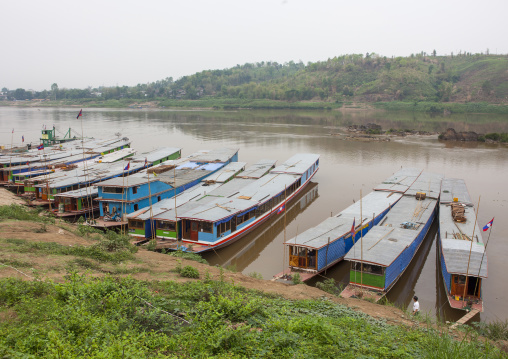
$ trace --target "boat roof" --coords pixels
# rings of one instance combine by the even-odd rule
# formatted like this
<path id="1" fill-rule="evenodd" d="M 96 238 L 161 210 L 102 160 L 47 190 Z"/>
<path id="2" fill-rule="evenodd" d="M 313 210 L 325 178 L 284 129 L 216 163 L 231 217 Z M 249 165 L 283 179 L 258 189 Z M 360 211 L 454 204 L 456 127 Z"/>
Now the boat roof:
<path id="1" fill-rule="evenodd" d="M 466 221 L 462 223 L 454 222 L 451 211 L 451 204 L 440 204 L 439 223 L 439 228 L 442 248 L 444 257 L 448 272 L 456 274 L 466 275 L 470 249 L 471 251 L 471 260 L 469 266 L 469 275 L 477 276 L 480 270 L 480 277 L 487 277 L 487 257 L 482 237 L 482 233 L 477 223 L 475 225 L 475 214 L 474 207 L 464 206 Z M 484 257 L 482 262 L 481 257 Z M 481 272 L 480 269 L 480 262 L 481 264 Z"/>
<path id="2" fill-rule="evenodd" d="M 82 188 L 53 195 L 56 197 L 77 198 L 87 197 L 88 196 L 96 197 L 98 194 L 98 188 L 95 186 L 90 186 L 88 187 Z"/>
<path id="3" fill-rule="evenodd" d="M 129 145 L 131 141 L 127 138 L 117 139 L 99 140 L 92 139 L 84 141 L 83 146 L 79 140 L 70 141 L 60 145 L 55 145 L 43 148 L 45 150 L 31 150 L 18 155 L 6 156 L 2 156 L 0 159 L 0 163 L 16 163 L 25 164 L 26 162 L 37 163 L 48 162 L 58 160 L 65 162 L 65 159 L 70 156 L 83 154 L 83 149 L 85 149 L 85 153 L 95 153 L 99 154 L 121 146 Z"/>
<path id="4" fill-rule="evenodd" d="M 307 171 L 320 157 L 318 154 L 309 154 L 306 153 L 302 154 L 296 154 L 269 172 L 274 173 L 296 174 L 301 175 Z"/>
<path id="5" fill-rule="evenodd" d="M 372 215 L 376 216 L 383 212 L 396 203 L 402 196 L 402 194 L 390 192 L 374 191 L 363 197 L 361 202 L 363 217 L 363 221 L 360 220 L 360 201 L 353 204 L 335 216 L 328 218 L 318 225 L 300 234 L 286 242 L 287 245 L 295 245 L 318 249 L 328 244 L 328 238 L 332 241 L 343 236 L 348 234 L 351 230 L 354 220 L 357 227 L 364 221 L 370 220 Z"/>
<path id="6" fill-rule="evenodd" d="M 450 203 L 454 202 L 454 198 L 457 198 L 458 202 L 466 204 L 468 206 L 473 206 L 467 187 L 463 179 L 451 178 L 445 178 L 442 182 L 441 192 L 440 203 Z"/>
<path id="7" fill-rule="evenodd" d="M 441 191 L 441 182 L 444 177 L 442 174 L 438 174 L 426 172 L 422 172 L 416 179 L 413 184 L 409 187 L 405 193 L 405 195 L 414 196 L 419 192 L 423 192 L 426 193 L 426 196 L 434 199 L 438 199 L 440 195 Z"/>
<path id="8" fill-rule="evenodd" d="M 202 221 L 213 222 L 235 215 L 239 215 L 257 205 L 257 201 L 235 198 L 218 198 L 218 199 L 207 204 L 198 206 L 185 212 L 178 216 L 180 218 L 193 219 Z"/>
<path id="9" fill-rule="evenodd" d="M 192 161 L 197 162 L 226 162 L 237 153 L 240 149 L 224 148 L 217 148 L 219 149 L 207 150 L 203 150 L 198 152 L 191 157 Z"/>
<path id="10" fill-rule="evenodd" d="M 181 148 L 165 147 L 161 148 L 159 148 L 151 151 L 142 153 L 138 155 L 132 157 L 127 161 L 138 162 L 145 162 L 145 158 L 148 160 L 146 161 L 151 163 L 159 160 L 167 156 L 172 155 L 176 153 L 181 151 Z"/>
<path id="11" fill-rule="evenodd" d="M 277 161 L 269 159 L 262 159 L 247 168 L 244 172 L 241 173 L 236 177 L 241 178 L 248 178 L 259 179 L 264 175 L 273 167 L 274 167 Z"/>
<path id="12" fill-rule="evenodd" d="M 485 247 L 482 242 L 480 242 L 452 239 L 441 239 L 442 249 L 447 271 L 450 273 L 456 274 L 467 275 L 477 277 L 488 277 L 487 262 L 487 256 L 485 252 Z M 468 260 L 469 262 L 469 269 L 468 266 Z"/>
<path id="13" fill-rule="evenodd" d="M 428 197 L 423 200 L 416 200 L 415 197 L 403 196 L 392 208 L 380 223 L 369 230 L 369 231 L 363 238 L 363 262 L 366 262 L 387 267 L 416 239 L 425 225 L 430 219 L 435 209 L 438 200 Z M 345 257 L 346 260 L 357 261 L 362 261 L 361 241 L 359 239 Z M 419 225 L 418 229 L 407 229 L 400 226 L 405 222 L 410 222 Z"/>
<path id="14" fill-rule="evenodd" d="M 228 181 L 232 179 L 237 173 L 245 169 L 247 162 L 231 162 L 218 171 L 203 179 L 202 181 L 223 183 Z"/>
<path id="15" fill-rule="evenodd" d="M 95 163 L 85 167 L 79 167 L 73 170 L 64 172 L 59 172 L 59 177 L 55 178 L 49 178 L 48 185 L 53 188 L 58 188 L 67 187 L 78 184 L 99 181 L 103 178 L 106 178 L 116 176 L 120 176 L 125 173 L 124 168 L 127 164 L 126 162 L 119 161 L 121 162 L 107 163 Z M 129 171 L 138 170 L 144 167 L 144 155 L 142 161 L 131 161 Z M 128 179 L 130 176 L 118 178 L 116 180 L 124 181 L 128 183 Z M 168 155 L 174 153 L 172 148 L 167 153 Z M 46 186 L 46 184 L 42 185 L 35 185 L 35 187 Z M 161 155 L 161 151 L 156 151 Z"/>
<path id="16" fill-rule="evenodd" d="M 394 174 L 380 184 L 375 187 L 374 190 L 391 191 L 396 192 L 405 193 L 407 190 L 415 181 L 420 175 L 422 171 L 421 169 L 406 167 L 407 168 L 402 168 Z"/>

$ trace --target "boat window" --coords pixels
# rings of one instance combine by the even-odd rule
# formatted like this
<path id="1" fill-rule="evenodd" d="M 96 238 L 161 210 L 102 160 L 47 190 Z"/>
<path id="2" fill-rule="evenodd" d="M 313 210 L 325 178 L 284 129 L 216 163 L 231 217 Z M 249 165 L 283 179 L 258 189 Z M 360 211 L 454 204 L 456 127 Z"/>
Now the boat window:
<path id="1" fill-rule="evenodd" d="M 103 187 L 103 192 L 105 193 L 109 193 L 122 194 L 123 192 L 123 188 L 119 187 Z"/>
<path id="2" fill-rule="evenodd" d="M 163 230 L 174 231 L 175 231 L 175 223 L 171 221 L 157 221 L 157 229 Z"/>
<path id="3" fill-rule="evenodd" d="M 138 187 L 134 187 L 132 188 L 133 194 L 137 194 Z"/>
<path id="4" fill-rule="evenodd" d="M 138 204 L 134 204 L 134 211 L 137 211 L 138 209 Z"/>
<path id="5" fill-rule="evenodd" d="M 368 273 L 378 275 L 383 275 L 384 273 L 384 267 L 370 264 L 364 263 L 362 268 L 361 262 L 352 262 L 352 266 L 351 269 L 355 271 L 363 271 L 364 273 Z"/>
<path id="6" fill-rule="evenodd" d="M 201 232 L 209 233 L 213 233 L 213 224 L 209 222 L 201 222 L 200 225 Z M 227 224 L 230 224 L 230 222 L 227 222 Z"/>
<path id="7" fill-rule="evenodd" d="M 128 224 L 129 227 L 132 228 L 136 228 L 143 229 L 144 227 L 144 222 L 141 220 L 129 219 Z"/>

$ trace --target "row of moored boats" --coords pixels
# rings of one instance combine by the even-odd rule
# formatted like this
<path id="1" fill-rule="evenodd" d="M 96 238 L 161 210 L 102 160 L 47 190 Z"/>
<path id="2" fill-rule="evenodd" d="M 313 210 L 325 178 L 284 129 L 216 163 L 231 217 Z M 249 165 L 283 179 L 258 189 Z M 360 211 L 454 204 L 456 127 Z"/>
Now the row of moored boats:
<path id="1" fill-rule="evenodd" d="M 238 160 L 238 149 L 224 148 L 200 151 L 182 158 L 180 148 L 163 148 L 137 155 L 126 137 L 105 140 L 90 139 L 66 142 L 24 152 L 0 155 L 0 183 L 27 199 L 31 205 L 47 205 L 56 216 L 74 218 L 83 217 L 89 225 L 101 228 L 123 227 L 139 244 L 154 240 L 157 248 L 188 251 L 199 253 L 229 245 L 274 215 L 282 213 L 288 203 L 307 186 L 319 168 L 319 154 L 296 154 L 277 167 L 274 159 L 262 159 L 250 166 Z M 440 266 L 449 303 L 454 308 L 483 310 L 482 293 L 482 279 L 487 278 L 487 259 L 480 231 L 474 219 L 474 209 L 464 181 L 405 167 L 381 183 L 359 201 L 314 227 L 284 242 L 289 253 L 288 268 L 275 277 L 280 280 L 288 279 L 298 273 L 303 280 L 308 280 L 344 259 L 350 262 L 350 284 L 342 291 L 343 296 L 363 296 L 379 300 L 392 288 L 411 262 L 425 238 L 434 219 L 439 214 L 439 244 Z"/>

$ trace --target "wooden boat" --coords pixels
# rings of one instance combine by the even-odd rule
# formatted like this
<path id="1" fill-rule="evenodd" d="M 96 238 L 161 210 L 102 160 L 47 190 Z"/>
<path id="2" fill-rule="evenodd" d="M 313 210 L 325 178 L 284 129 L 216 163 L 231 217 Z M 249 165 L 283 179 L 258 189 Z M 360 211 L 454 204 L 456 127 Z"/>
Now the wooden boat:
<path id="1" fill-rule="evenodd" d="M 375 190 L 336 215 L 327 219 L 318 225 L 290 239 L 284 243 L 288 248 L 289 267 L 282 272 L 275 275 L 274 279 L 291 280 L 295 273 L 299 273 L 301 280 L 306 281 L 310 279 L 341 261 L 353 246 L 353 237 L 351 233 L 353 223 L 355 223 L 355 241 L 359 240 L 361 236 L 367 234 L 370 229 L 379 223 L 390 210 L 394 204 L 398 202 L 404 193 L 420 174 L 422 170 L 411 168 L 403 168 L 377 186 L 378 190 Z"/>
<path id="2" fill-rule="evenodd" d="M 372 299 L 378 301 L 391 289 L 402 275 L 415 256 L 427 233 L 436 214 L 441 185 L 442 175 L 423 172 L 408 189 L 403 196 L 392 208 L 389 213 L 378 225 L 373 227 L 367 234 L 357 242 L 345 257 L 351 263 L 350 276 L 350 283 L 341 294 L 344 298 L 354 296 Z"/>
<path id="3" fill-rule="evenodd" d="M 18 155 L 4 156 L 0 157 L 0 184 L 7 185 L 13 185 L 13 176 L 17 176 L 17 180 L 21 180 L 46 173 L 48 171 L 54 170 L 56 166 L 70 165 L 95 158 L 105 154 L 111 153 L 130 146 L 130 140 L 127 138 L 116 138 L 103 140 L 89 139 L 85 141 L 75 141 L 45 148 L 42 150 L 31 150 Z M 42 173 L 37 173 L 37 171 L 47 171 Z M 30 175 L 30 171 L 35 173 Z"/>
<path id="4" fill-rule="evenodd" d="M 99 203 L 93 200 L 98 197 L 98 189 L 94 185 L 89 187 L 83 188 L 54 195 L 54 208 L 52 211 L 55 216 L 66 218 L 77 218 L 83 216 L 85 220 L 94 217 L 94 214 L 98 213 L 99 209 Z"/>
<path id="5" fill-rule="evenodd" d="M 319 154 L 298 154 L 270 171 L 270 173 L 247 186 L 234 195 L 219 201 L 214 201 L 178 214 L 178 218 L 182 220 L 181 224 L 183 245 L 189 250 L 198 253 L 212 250 L 226 246 L 234 242 L 258 226 L 273 215 L 282 213 L 287 203 L 300 193 L 311 180 L 319 168 Z"/>
<path id="6" fill-rule="evenodd" d="M 246 163 L 240 162 L 234 162 L 230 163 L 218 171 L 202 179 L 200 183 L 179 194 L 174 198 L 166 199 L 153 205 L 128 215 L 129 227 L 129 234 L 134 237 L 145 238 L 155 237 L 160 239 L 157 246 L 176 250 L 178 244 L 177 240 L 181 240 L 181 220 L 177 220 L 177 213 L 182 213 L 190 209 L 212 201 L 227 197 L 239 192 L 244 187 L 265 175 L 274 167 L 276 160 L 262 160 L 246 169 L 245 168 Z M 178 235 L 176 230 L 178 226 Z"/>
<path id="7" fill-rule="evenodd" d="M 482 285 L 484 279 L 488 277 L 487 264 L 487 257 L 481 231 L 475 221 L 475 211 L 466 186 L 462 179 L 447 178 L 443 180 L 439 213 L 439 223 L 438 252 L 440 261 L 439 265 L 448 301 L 451 307 L 457 309 L 483 311 Z"/>
<path id="8" fill-rule="evenodd" d="M 176 163 L 166 161 L 162 165 L 141 173 L 123 178 L 119 177 L 96 183 L 100 194 L 97 199 L 100 203 L 100 216 L 93 225 L 99 227 L 106 227 L 122 225 L 127 225 L 127 215 L 134 212 L 176 195 L 200 183 L 202 179 L 218 171 L 231 162 L 238 162 L 238 149 L 222 148 L 208 151 L 201 151 L 187 158 Z"/>
<path id="9" fill-rule="evenodd" d="M 95 163 L 89 166 L 84 166 L 72 171 L 64 172 L 60 172 L 54 176 L 50 175 L 49 178 L 43 178 L 42 182 L 34 186 L 36 190 L 34 200 L 29 203 L 32 205 L 46 205 L 54 200 L 54 195 L 86 187 L 108 179 L 135 173 L 150 167 L 155 163 L 165 160 L 169 157 L 176 158 L 180 158 L 181 149 L 177 148 L 164 148 L 152 151 L 118 162 L 108 163 Z"/>

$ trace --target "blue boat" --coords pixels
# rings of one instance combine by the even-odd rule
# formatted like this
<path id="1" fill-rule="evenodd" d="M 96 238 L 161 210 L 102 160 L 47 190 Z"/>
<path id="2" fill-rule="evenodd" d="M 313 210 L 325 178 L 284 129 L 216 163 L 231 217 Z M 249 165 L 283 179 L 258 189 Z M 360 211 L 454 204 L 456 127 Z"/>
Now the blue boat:
<path id="1" fill-rule="evenodd" d="M 359 296 L 357 297 L 371 298 L 376 301 L 382 298 L 395 284 L 402 275 L 416 254 L 425 237 L 436 215 L 441 188 L 442 175 L 423 172 L 408 189 L 403 196 L 392 208 L 386 217 L 375 226 L 364 236 L 359 239 L 345 257 L 351 263 L 350 274 L 350 283 L 341 294 L 344 297 Z"/>
<path id="2" fill-rule="evenodd" d="M 284 243 L 288 248 L 289 267 L 282 272 L 274 276 L 275 279 L 291 280 L 296 272 L 304 282 L 310 279 L 341 261 L 350 250 L 354 244 L 351 232 L 352 227 L 355 222 L 355 241 L 359 240 L 361 236 L 366 234 L 374 226 L 378 224 L 421 173 L 420 169 L 406 168 L 399 171 L 377 186 L 378 189 L 368 194 L 358 201 L 336 215 L 328 218 L 318 225 L 290 239 Z"/>
<path id="3" fill-rule="evenodd" d="M 182 220 L 182 243 L 196 253 L 208 251 L 229 245 L 251 231 L 270 217 L 283 212 L 287 203 L 300 193 L 311 180 L 318 170 L 319 166 L 319 154 L 297 154 L 272 170 L 265 176 L 255 181 L 230 197 L 208 203 L 178 214 L 178 218 Z"/>
<path id="4" fill-rule="evenodd" d="M 138 174 L 131 176 L 115 178 L 97 183 L 100 207 L 100 217 L 95 220 L 94 226 L 101 227 L 108 227 L 128 224 L 126 215 L 143 208 L 147 207 L 164 199 L 172 197 L 196 185 L 204 178 L 216 172 L 231 162 L 238 162 L 238 149 L 222 148 L 208 151 L 201 151 L 175 163 L 167 161 L 152 169 L 145 170 Z"/>
<path id="5" fill-rule="evenodd" d="M 439 265 L 448 301 L 452 308 L 463 310 L 472 310 L 483 311 L 483 293 L 482 289 L 483 281 L 488 277 L 486 248 L 482 239 L 482 232 L 475 222 L 475 210 L 464 181 L 460 179 L 447 178 L 443 180 L 439 213 L 438 251 L 440 260 Z"/>

